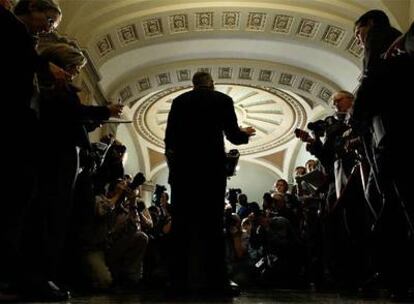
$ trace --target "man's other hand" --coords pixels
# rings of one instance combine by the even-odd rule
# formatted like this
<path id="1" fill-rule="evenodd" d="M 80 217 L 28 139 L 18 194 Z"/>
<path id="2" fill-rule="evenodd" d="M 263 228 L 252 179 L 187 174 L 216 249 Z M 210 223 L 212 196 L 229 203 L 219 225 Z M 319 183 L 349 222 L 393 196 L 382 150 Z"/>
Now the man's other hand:
<path id="1" fill-rule="evenodd" d="M 111 104 L 107 106 L 110 112 L 110 116 L 113 117 L 117 117 L 119 118 L 122 114 L 123 109 L 123 105 L 117 104 Z"/>

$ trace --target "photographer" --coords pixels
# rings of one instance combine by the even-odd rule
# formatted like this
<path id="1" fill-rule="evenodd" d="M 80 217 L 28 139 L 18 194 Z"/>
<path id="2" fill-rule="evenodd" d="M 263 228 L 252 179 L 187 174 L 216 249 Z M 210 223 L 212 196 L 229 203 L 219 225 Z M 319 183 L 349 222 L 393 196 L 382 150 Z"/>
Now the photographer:
<path id="1" fill-rule="evenodd" d="M 242 229 L 240 217 L 236 213 L 232 213 L 232 208 L 228 203 L 224 210 L 225 243 L 226 257 L 226 262 L 229 275 L 233 280 L 240 284 L 247 284 L 251 279 L 253 274 L 250 267 L 248 258 L 249 236 L 247 232 Z"/>
<path id="2" fill-rule="evenodd" d="M 296 135 L 303 141 L 307 143 L 306 149 L 312 154 L 316 156 L 320 162 L 326 175 L 330 181 L 327 196 L 328 210 L 332 207 L 341 193 L 344 183 L 346 184 L 346 177 L 349 177 L 352 169 L 357 161 L 354 154 L 346 152 L 343 134 L 351 128 L 347 123 L 347 119 L 349 119 L 349 113 L 353 104 L 354 96 L 350 93 L 346 91 L 339 91 L 334 94 L 332 98 L 335 109 L 335 115 L 326 117 L 324 120 L 308 123 L 308 128 L 313 132 L 314 136 L 312 138 L 306 131 Z M 322 142 L 321 137 L 326 139 Z"/>
<path id="3" fill-rule="evenodd" d="M 282 209 L 286 208 L 284 199 L 277 194 L 278 198 L 274 199 L 278 209 L 273 212 L 258 211 L 254 213 L 250 241 L 249 254 L 255 254 L 259 259 L 256 261 L 255 265 L 263 284 L 281 287 L 292 286 L 298 282 L 299 271 L 303 260 L 302 256 L 304 252 L 296 233 L 289 220 L 284 215 Z"/>
<path id="4" fill-rule="evenodd" d="M 152 199 L 152 204 L 155 206 L 159 207 L 160 205 L 161 198 L 163 194 L 167 190 L 165 186 L 163 185 L 156 184 L 155 187 L 154 193 Z"/>
<path id="5" fill-rule="evenodd" d="M 126 146 L 119 141 L 115 139 L 110 145 L 106 153 L 103 161 L 101 165 L 97 167 L 96 172 L 94 172 L 94 188 L 96 193 L 104 193 L 104 188 L 106 184 L 118 178 L 122 178 L 124 176 L 124 172 L 123 161 L 125 157 L 127 150 Z"/>
<path id="6" fill-rule="evenodd" d="M 335 109 L 335 114 L 320 121 L 308 124 L 308 128 L 315 132 L 315 137 L 311 137 L 307 134 L 298 134 L 300 138 L 307 143 L 307 150 L 318 158 L 327 177 L 327 185 L 325 215 L 324 221 L 326 237 L 328 261 L 326 261 L 328 272 L 332 274 L 338 287 L 356 288 L 363 278 L 367 265 L 365 253 L 366 249 L 364 244 L 368 228 L 366 217 L 365 203 L 359 171 L 354 169 L 359 160 L 355 153 L 346 149 L 346 134 L 351 132 L 348 124 L 349 114 L 353 104 L 354 96 L 346 91 L 337 91 L 332 98 Z M 319 138 L 324 136 L 324 142 Z"/>
<path id="7" fill-rule="evenodd" d="M 142 231 L 147 227 L 151 227 L 152 223 L 144 202 L 139 199 L 138 187 L 146 180 L 139 172 L 130 184 L 126 180 L 118 179 L 110 184 L 106 195 L 102 194 L 96 197 L 95 219 L 84 229 L 82 261 L 86 269 L 85 274 L 91 287 L 98 289 L 108 289 L 114 282 L 123 287 L 133 287 L 138 285 L 141 278 L 141 267 L 149 237 Z"/>
<path id="8" fill-rule="evenodd" d="M 149 237 L 149 241 L 144 260 L 144 269 L 143 278 L 146 285 L 151 285 L 158 286 L 161 284 L 166 282 L 168 276 L 167 271 L 168 266 L 167 263 L 171 246 L 170 241 L 170 233 L 172 221 L 171 212 L 171 206 L 169 203 L 169 196 L 165 186 L 157 184 L 153 195 L 152 206 L 148 208 L 152 219 L 153 224 L 152 229 L 145 231 Z"/>
<path id="9" fill-rule="evenodd" d="M 229 188 L 226 194 L 226 198 L 228 202 L 231 206 L 232 208 L 232 212 L 236 212 L 237 210 L 238 195 L 242 193 L 242 190 L 239 188 Z"/>

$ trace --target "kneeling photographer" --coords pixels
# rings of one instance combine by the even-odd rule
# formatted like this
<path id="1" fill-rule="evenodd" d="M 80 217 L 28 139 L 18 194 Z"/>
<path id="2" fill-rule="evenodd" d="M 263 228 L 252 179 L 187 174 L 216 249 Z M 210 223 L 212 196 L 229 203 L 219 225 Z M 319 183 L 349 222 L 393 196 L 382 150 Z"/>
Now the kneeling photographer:
<path id="1" fill-rule="evenodd" d="M 148 242 L 148 237 L 144 230 L 152 225 L 151 218 L 144 202 L 139 199 L 138 187 L 146 181 L 142 173 L 138 173 L 130 183 L 124 179 L 118 179 L 110 183 L 107 193 L 98 195 L 96 199 L 95 218 L 84 231 L 82 261 L 86 269 L 85 273 L 87 281 L 94 289 L 107 289 L 115 283 L 124 287 L 133 287 L 138 285 L 141 278 L 143 259 Z"/>
<path id="2" fill-rule="evenodd" d="M 366 217 L 367 213 L 365 199 L 358 167 L 359 161 L 358 154 L 347 149 L 348 138 L 352 131 L 348 122 L 354 98 L 353 94 L 346 91 L 338 91 L 332 95 L 332 101 L 335 108 L 335 114 L 318 121 L 309 123 L 308 127 L 313 133 L 314 137 L 302 130 L 295 130 L 295 135 L 308 144 L 306 150 L 318 158 L 327 177 L 326 190 L 326 205 L 323 211 L 324 219 L 327 256 L 328 256 L 326 273 L 333 277 L 336 285 L 340 287 L 355 288 L 363 281 L 367 271 L 366 253 L 367 249 L 364 244 L 369 230 Z"/>

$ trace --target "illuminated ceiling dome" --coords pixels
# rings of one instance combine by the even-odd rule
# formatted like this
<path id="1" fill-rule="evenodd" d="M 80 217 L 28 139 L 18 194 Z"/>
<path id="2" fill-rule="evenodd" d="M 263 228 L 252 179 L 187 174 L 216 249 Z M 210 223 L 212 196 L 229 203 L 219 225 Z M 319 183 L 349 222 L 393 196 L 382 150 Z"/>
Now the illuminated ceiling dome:
<path id="1" fill-rule="evenodd" d="M 262 152 L 282 145 L 290 140 L 294 137 L 293 130 L 296 128 L 303 128 L 306 121 L 306 114 L 305 110 L 297 96 L 289 92 L 270 87 L 258 86 L 252 86 L 233 84 L 216 84 L 216 90 L 231 96 L 234 102 L 237 117 L 238 121 L 241 126 L 251 126 L 255 128 L 257 132 L 256 136 L 252 138 L 249 145 L 239 146 L 238 148 L 242 154 L 252 154 L 258 152 Z M 163 90 L 142 101 L 135 111 L 134 118 L 136 131 L 148 141 L 160 148 L 163 148 L 163 141 L 168 115 L 173 99 L 183 93 L 192 89 L 191 87 L 183 86 Z M 228 143 L 230 149 L 232 145 Z"/>
<path id="2" fill-rule="evenodd" d="M 354 37 L 354 21 L 370 9 L 381 9 L 388 15 L 393 26 L 404 31 L 414 19 L 414 0 L 209 0 L 59 0 L 64 16 L 58 33 L 74 38 L 85 51 L 90 63 L 80 84 L 86 96 L 100 104 L 110 100 L 121 101 L 125 106 L 123 119 L 134 120 L 134 124 L 107 125 L 128 148 L 127 172 L 133 174 L 140 170 L 157 183 L 166 184 L 167 168 L 164 155 L 163 140 L 167 116 L 173 98 L 191 88 L 191 75 L 200 70 L 209 70 L 217 84 L 217 89 L 233 97 L 240 125 L 256 127 L 257 134 L 247 146 L 238 146 L 242 153 L 240 174 L 249 170 L 247 175 L 235 177 L 233 187 L 242 187 L 259 201 L 263 192 L 268 190 L 274 179 L 282 177 L 293 182 L 292 172 L 295 166 L 301 165 L 312 156 L 304 149 L 305 145 L 293 137 L 295 127 L 304 128 L 307 122 L 323 118 L 333 111 L 328 102 L 336 90 L 355 91 L 361 71 L 363 51 Z"/>

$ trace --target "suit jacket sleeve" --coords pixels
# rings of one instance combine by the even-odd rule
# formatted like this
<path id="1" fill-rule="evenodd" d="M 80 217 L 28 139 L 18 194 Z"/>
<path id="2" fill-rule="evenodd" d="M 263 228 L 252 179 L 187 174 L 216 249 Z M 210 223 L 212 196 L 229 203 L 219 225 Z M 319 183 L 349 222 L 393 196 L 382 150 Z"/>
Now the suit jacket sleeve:
<path id="1" fill-rule="evenodd" d="M 249 136 L 245 132 L 241 131 L 238 125 L 237 119 L 234 108 L 233 101 L 231 98 L 226 98 L 224 105 L 224 132 L 227 139 L 232 143 L 236 145 L 244 144 L 248 142 Z"/>
<path id="2" fill-rule="evenodd" d="M 173 101 L 168 117 L 166 130 L 164 142 L 165 142 L 165 146 L 166 154 L 169 149 L 170 151 L 174 150 L 174 143 L 175 142 L 174 135 L 174 129 L 176 132 L 178 123 L 177 118 L 178 113 L 177 110 L 177 102 Z"/>
<path id="3" fill-rule="evenodd" d="M 171 107 L 168 117 L 166 130 L 164 142 L 165 142 L 165 154 L 168 166 L 169 166 L 171 172 L 173 165 L 175 156 L 177 139 L 175 135 L 177 134 L 179 119 L 178 114 L 179 116 L 179 111 L 177 111 L 178 106 L 179 106 L 176 100 L 174 100 Z"/>
<path id="4" fill-rule="evenodd" d="M 381 56 L 388 48 L 391 44 L 401 33 L 397 30 L 391 27 L 387 28 L 372 28 L 368 34 L 365 47 L 363 76 L 355 98 L 352 119 L 363 124 L 380 112 L 380 108 L 379 101 L 383 99 L 382 92 L 379 88 L 386 84 L 387 76 L 388 76 L 387 69 L 388 67 L 386 61 Z M 364 129 L 364 127 L 359 128 Z"/>

